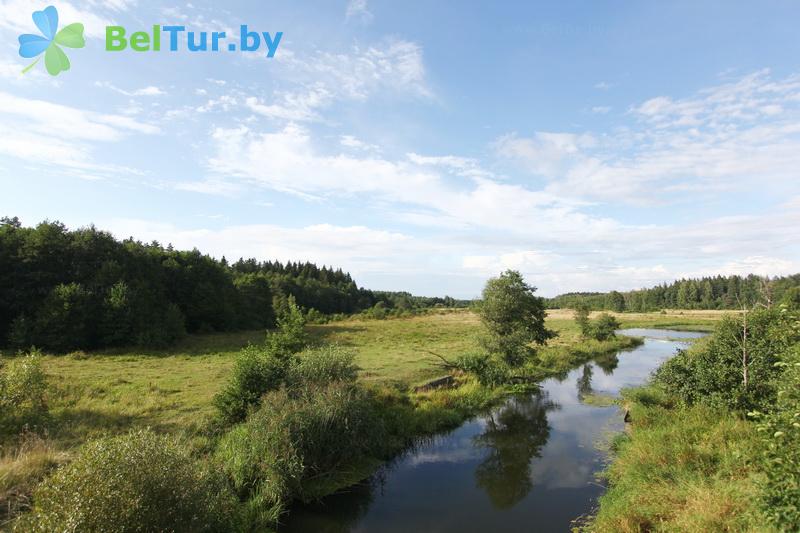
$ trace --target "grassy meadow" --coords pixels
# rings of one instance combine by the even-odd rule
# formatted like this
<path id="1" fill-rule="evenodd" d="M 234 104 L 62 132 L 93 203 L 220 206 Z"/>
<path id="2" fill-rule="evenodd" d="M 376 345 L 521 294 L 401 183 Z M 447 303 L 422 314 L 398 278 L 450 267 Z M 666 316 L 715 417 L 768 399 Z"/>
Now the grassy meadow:
<path id="1" fill-rule="evenodd" d="M 24 508 L 32 487 L 57 465 L 69 460 L 78 446 L 92 438 L 147 427 L 159 432 L 185 436 L 201 453 L 208 445 L 207 428 L 214 412 L 212 401 L 228 379 L 235 356 L 243 346 L 264 340 L 264 331 L 189 336 L 173 348 L 159 351 L 119 350 L 44 357 L 44 366 L 53 387 L 47 400 L 50 410 L 45 433 L 23 435 L 0 443 L 0 518 L 14 515 L 16 508 Z M 442 310 L 419 316 L 387 320 L 351 319 L 328 324 L 308 326 L 313 341 L 338 344 L 354 351 L 362 381 L 408 389 L 447 373 L 431 351 L 448 359 L 477 349 L 483 327 L 477 315 L 468 311 Z M 560 334 L 539 352 L 541 362 L 533 375 L 543 377 L 565 371 L 594 355 L 633 346 L 630 339 L 619 338 L 604 342 L 582 340 L 570 310 L 556 310 L 549 313 L 546 325 Z M 681 312 L 617 315 L 624 327 L 677 327 L 685 329 L 704 329 L 720 317 L 719 312 Z"/>
<path id="2" fill-rule="evenodd" d="M 263 341 L 264 332 L 253 331 L 189 336 L 175 347 L 161 351 L 114 351 L 46 357 L 45 366 L 58 391 L 50 401 L 52 414 L 64 429 L 60 438 L 77 443 L 94 434 L 128 428 L 132 425 L 148 426 L 165 431 L 184 431 L 190 433 L 200 431 L 213 411 L 211 401 L 227 378 L 236 353 L 247 344 Z M 478 316 L 468 311 L 435 313 L 403 319 L 381 320 L 347 320 L 329 324 L 309 326 L 313 339 L 319 342 L 335 343 L 355 351 L 362 379 L 375 382 L 391 382 L 409 386 L 418 385 L 445 374 L 432 352 L 447 358 L 478 349 L 478 338 L 483 330 Z M 582 340 L 569 310 L 549 311 L 547 326 L 560 334 L 541 350 L 542 359 L 556 364 L 560 362 L 570 363 L 575 353 L 603 349 L 593 341 Z M 721 316 L 718 311 L 617 315 L 624 327 L 673 327 L 685 329 L 702 329 L 708 327 Z"/>

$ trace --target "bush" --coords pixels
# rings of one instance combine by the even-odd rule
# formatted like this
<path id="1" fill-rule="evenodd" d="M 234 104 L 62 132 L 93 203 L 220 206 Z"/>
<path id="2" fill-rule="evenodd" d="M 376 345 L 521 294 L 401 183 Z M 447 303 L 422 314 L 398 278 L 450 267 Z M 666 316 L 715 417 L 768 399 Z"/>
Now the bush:
<path id="1" fill-rule="evenodd" d="M 785 360 L 777 364 L 784 371 L 779 382 L 776 407 L 766 416 L 759 416 L 761 413 L 750 413 L 760 419 L 759 427 L 764 445 L 764 470 L 766 474 L 766 480 L 763 487 L 762 506 L 767 517 L 783 531 L 800 531 L 800 448 L 797 444 L 800 440 L 800 345 Z"/>
<path id="2" fill-rule="evenodd" d="M 241 351 L 236 360 L 232 375 L 226 386 L 215 398 L 214 402 L 224 423 L 231 424 L 244 420 L 250 408 L 258 405 L 263 394 L 277 389 L 287 381 L 289 369 L 295 364 L 295 353 L 306 346 L 305 318 L 293 298 L 289 296 L 286 310 L 278 321 L 279 330 L 269 334 L 263 346 L 250 345 Z"/>
<path id="3" fill-rule="evenodd" d="M 224 423 L 233 424 L 244 420 L 249 409 L 259 403 L 262 395 L 269 391 L 278 389 L 287 377 L 288 363 L 286 359 L 276 356 L 274 352 L 268 348 L 249 345 L 240 352 L 235 361 L 232 376 L 222 391 L 215 397 L 214 402 Z"/>
<path id="4" fill-rule="evenodd" d="M 743 338 L 743 320 L 741 316 L 725 316 L 707 342 L 692 350 L 683 351 L 660 367 L 656 373 L 656 379 L 687 404 L 702 402 L 718 404 L 736 410 L 762 409 L 773 404 L 776 398 L 775 380 L 781 371 L 775 365 L 786 351 L 794 336 L 785 319 L 776 310 L 760 310 L 747 313 L 747 366 L 748 384 L 744 385 L 744 371 L 742 348 Z"/>
<path id="5" fill-rule="evenodd" d="M 591 327 L 590 318 L 590 306 L 585 302 L 577 302 L 575 305 L 574 318 L 581 332 L 581 335 L 586 338 L 590 337 Z"/>
<path id="6" fill-rule="evenodd" d="M 313 324 L 325 324 L 330 320 L 326 316 L 319 311 L 313 308 L 312 308 L 307 311 L 305 319 L 306 323 Z"/>
<path id="7" fill-rule="evenodd" d="M 192 459 L 180 445 L 169 437 L 158 436 L 147 429 L 119 437 L 107 438 L 87 444 L 73 462 L 61 468 L 38 487 L 34 495 L 34 508 L 29 518 L 22 526 L 24 530 L 45 532 L 60 531 L 115 532 L 169 531 L 173 532 L 230 531 L 234 525 L 235 501 L 221 476 L 202 467 Z"/>
<path id="8" fill-rule="evenodd" d="M 591 339 L 592 338 L 599 341 L 605 341 L 616 336 L 616 332 L 621 326 L 615 317 L 607 313 L 602 313 L 592 322 L 589 330 Z"/>
<path id="9" fill-rule="evenodd" d="M 4 426 L 10 425 L 16 428 L 25 424 L 29 424 L 36 421 L 47 412 L 46 397 L 48 386 L 46 374 L 42 368 L 40 352 L 34 349 L 27 355 L 21 355 L 7 362 L 0 361 L 0 428 L 10 429 Z"/>
<path id="10" fill-rule="evenodd" d="M 292 498 L 307 496 L 308 483 L 312 478 L 316 484 L 341 474 L 358 461 L 367 456 L 382 453 L 386 440 L 385 426 L 377 413 L 375 403 L 369 394 L 359 387 L 340 382 L 319 387 L 313 385 L 293 394 L 285 388 L 268 393 L 263 397 L 261 407 L 250 415 L 246 422 L 234 428 L 222 438 L 217 452 L 240 495 L 248 498 L 247 515 L 249 526 L 255 529 L 268 527 L 276 521 Z"/>
<path id="11" fill-rule="evenodd" d="M 455 365 L 460 369 L 475 376 L 481 385 L 490 386 L 496 386 L 505 383 L 508 379 L 510 374 L 508 366 L 501 361 L 486 354 L 470 354 L 461 356 L 455 361 Z"/>
<path id="12" fill-rule="evenodd" d="M 294 361 L 290 371 L 290 383 L 297 386 L 320 385 L 336 382 L 355 383 L 358 369 L 355 363 L 355 357 L 353 353 L 334 345 L 331 345 L 301 353 Z"/>
<path id="13" fill-rule="evenodd" d="M 308 337 L 305 331 L 306 320 L 300 307 L 297 305 L 293 296 L 289 296 L 286 310 L 282 313 L 278 319 L 278 331 L 268 334 L 266 342 L 270 350 L 277 356 L 283 356 L 287 358 L 292 354 L 296 353 L 304 349 L 308 343 Z"/>

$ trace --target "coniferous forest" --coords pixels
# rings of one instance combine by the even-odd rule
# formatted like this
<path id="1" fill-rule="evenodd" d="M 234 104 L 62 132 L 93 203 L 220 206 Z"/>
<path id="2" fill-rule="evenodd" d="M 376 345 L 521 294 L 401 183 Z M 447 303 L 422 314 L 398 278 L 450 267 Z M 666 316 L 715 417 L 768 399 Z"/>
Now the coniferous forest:
<path id="1" fill-rule="evenodd" d="M 800 274 L 782 277 L 768 278 L 750 274 L 746 276 L 718 276 L 695 279 L 684 279 L 650 288 L 625 292 L 613 291 L 606 293 L 595 292 L 567 293 L 548 300 L 548 308 L 573 308 L 580 303 L 585 304 L 592 310 L 607 310 L 617 312 L 646 312 L 667 309 L 677 309 L 730 310 L 753 306 L 758 303 L 770 306 L 785 299 L 794 297 L 800 284 Z"/>

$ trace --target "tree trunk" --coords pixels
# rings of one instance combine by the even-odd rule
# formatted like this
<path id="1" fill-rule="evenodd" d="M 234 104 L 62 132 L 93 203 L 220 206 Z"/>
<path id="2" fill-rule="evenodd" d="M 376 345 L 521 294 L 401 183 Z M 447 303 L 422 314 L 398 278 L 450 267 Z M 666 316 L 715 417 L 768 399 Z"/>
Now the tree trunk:
<path id="1" fill-rule="evenodd" d="M 743 326 L 742 349 L 743 378 L 743 385 L 746 390 L 748 386 L 748 367 L 749 363 L 748 359 L 747 344 L 748 329 L 747 322 L 747 311 L 745 308 L 743 318 Z"/>

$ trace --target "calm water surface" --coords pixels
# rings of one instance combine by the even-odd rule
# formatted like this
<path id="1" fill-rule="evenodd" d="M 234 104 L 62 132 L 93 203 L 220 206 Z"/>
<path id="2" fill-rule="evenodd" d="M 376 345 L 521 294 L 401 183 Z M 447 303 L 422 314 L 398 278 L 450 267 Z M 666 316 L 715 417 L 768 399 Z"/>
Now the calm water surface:
<path id="1" fill-rule="evenodd" d="M 623 429 L 622 415 L 617 407 L 596 407 L 583 404 L 586 394 L 617 394 L 621 388 L 645 382 L 652 371 L 689 341 L 704 334 L 665 330 L 631 329 L 621 333 L 645 337 L 645 344 L 633 350 L 602 358 L 574 369 L 563 378 L 544 381 L 539 393 L 509 399 L 491 412 L 467 422 L 455 430 L 424 441 L 396 459 L 367 481 L 315 504 L 294 507 L 280 530 L 287 532 L 375 532 L 568 531 L 573 520 L 592 511 L 604 487 L 595 479 L 607 456 L 601 444 Z"/>

